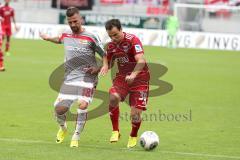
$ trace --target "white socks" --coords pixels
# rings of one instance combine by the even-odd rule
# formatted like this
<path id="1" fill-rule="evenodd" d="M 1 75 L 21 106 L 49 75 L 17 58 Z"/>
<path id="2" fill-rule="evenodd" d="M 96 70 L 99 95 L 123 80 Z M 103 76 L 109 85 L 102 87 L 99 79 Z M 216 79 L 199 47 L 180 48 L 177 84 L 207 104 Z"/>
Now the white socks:
<path id="1" fill-rule="evenodd" d="M 58 115 L 56 112 L 55 116 L 56 114 L 56 118 L 57 122 L 62 130 L 66 130 L 67 129 L 66 120 L 66 114 Z"/>
<path id="2" fill-rule="evenodd" d="M 80 133 L 82 132 L 87 119 L 88 110 L 87 109 L 83 110 L 81 109 L 77 109 L 77 118 L 75 131 L 72 137 L 72 140 L 79 140 L 80 138 Z"/>

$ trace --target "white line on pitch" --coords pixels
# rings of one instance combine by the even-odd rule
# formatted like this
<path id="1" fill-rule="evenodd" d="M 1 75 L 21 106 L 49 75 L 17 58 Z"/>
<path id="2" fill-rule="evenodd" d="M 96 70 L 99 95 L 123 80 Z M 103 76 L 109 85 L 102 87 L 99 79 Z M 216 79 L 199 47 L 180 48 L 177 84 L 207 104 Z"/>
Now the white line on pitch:
<path id="1" fill-rule="evenodd" d="M 163 153 L 170 153 L 182 155 L 198 156 L 201 157 L 210 157 L 219 158 L 223 158 L 227 159 L 225 158 L 230 159 L 240 159 L 240 158 L 239 156 L 235 156 L 221 155 L 206 154 L 204 153 L 195 153 L 183 152 L 169 151 L 160 151 Z"/>
<path id="2" fill-rule="evenodd" d="M 164 153 L 170 154 L 185 155 L 191 156 L 204 157 L 220 158 L 231 159 L 238 159 L 240 160 L 240 156 L 236 156 L 220 155 L 207 154 L 201 153 L 196 153 L 184 152 L 170 151 L 162 150 L 159 152 Z M 38 140 L 28 140 L 24 139 L 8 138 L 0 138 L 0 141 L 10 142 L 19 143 L 34 143 L 51 144 L 56 144 L 53 142 Z M 98 148 L 99 149 L 113 149 L 113 148 L 101 146 L 95 145 L 81 145 L 81 146 Z M 128 150 L 130 149 L 124 148 L 116 148 L 119 150 Z M 142 151 L 139 149 L 131 149 L 131 151 Z"/>

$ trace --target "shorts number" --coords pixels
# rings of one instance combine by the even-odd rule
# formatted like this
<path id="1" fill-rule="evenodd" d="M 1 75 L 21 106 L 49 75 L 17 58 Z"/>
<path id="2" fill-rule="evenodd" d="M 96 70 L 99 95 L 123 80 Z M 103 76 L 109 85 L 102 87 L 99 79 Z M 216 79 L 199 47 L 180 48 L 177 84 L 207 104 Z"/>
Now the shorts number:
<path id="1" fill-rule="evenodd" d="M 93 93 L 93 89 L 88 88 L 84 88 L 83 91 L 82 96 L 89 97 L 91 97 Z"/>
<path id="2" fill-rule="evenodd" d="M 139 100 L 142 101 L 142 104 L 145 105 L 147 104 L 147 93 L 145 92 L 140 92 L 140 95 Z"/>

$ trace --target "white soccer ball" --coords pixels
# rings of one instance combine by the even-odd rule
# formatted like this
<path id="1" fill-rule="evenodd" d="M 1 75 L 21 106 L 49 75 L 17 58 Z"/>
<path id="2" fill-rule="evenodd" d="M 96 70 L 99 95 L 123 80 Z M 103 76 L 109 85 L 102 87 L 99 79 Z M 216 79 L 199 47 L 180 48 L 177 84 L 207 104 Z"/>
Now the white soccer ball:
<path id="1" fill-rule="evenodd" d="M 140 137 L 140 146 L 144 148 L 145 150 L 149 151 L 155 149 L 159 144 L 159 138 L 157 134 L 155 132 L 151 131 L 145 131 Z"/>

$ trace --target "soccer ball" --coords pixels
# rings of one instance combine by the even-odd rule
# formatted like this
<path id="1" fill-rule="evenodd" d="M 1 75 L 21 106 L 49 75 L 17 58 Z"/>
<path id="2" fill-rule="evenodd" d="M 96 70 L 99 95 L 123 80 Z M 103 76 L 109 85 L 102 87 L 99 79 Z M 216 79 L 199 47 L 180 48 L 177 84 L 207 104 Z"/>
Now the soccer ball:
<path id="1" fill-rule="evenodd" d="M 149 151 L 154 149 L 158 146 L 159 142 L 159 138 L 157 134 L 155 132 L 151 131 L 145 131 L 140 137 L 140 146 L 144 148 L 145 150 Z"/>

